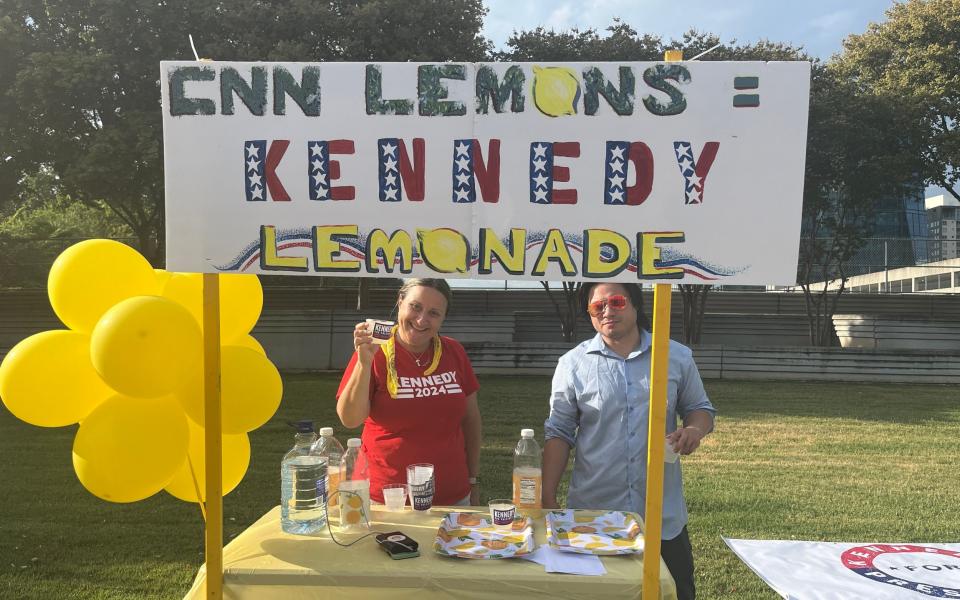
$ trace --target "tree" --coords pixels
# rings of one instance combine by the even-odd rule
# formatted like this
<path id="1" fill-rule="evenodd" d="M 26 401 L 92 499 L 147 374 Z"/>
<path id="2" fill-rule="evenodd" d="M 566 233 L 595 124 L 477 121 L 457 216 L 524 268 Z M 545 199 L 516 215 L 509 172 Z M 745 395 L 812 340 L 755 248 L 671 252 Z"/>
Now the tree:
<path id="1" fill-rule="evenodd" d="M 863 93 L 855 79 L 849 76 L 841 61 L 826 65 L 814 64 L 812 75 L 800 256 L 798 267 L 798 281 L 804 293 L 810 328 L 810 340 L 813 345 L 828 346 L 836 342 L 831 320 L 838 301 L 845 289 L 848 262 L 861 247 L 870 231 L 866 218 L 880 198 L 901 195 L 916 179 L 919 164 L 909 140 L 903 135 L 905 114 L 895 98 Z"/>
<path id="2" fill-rule="evenodd" d="M 558 32 L 539 27 L 531 31 L 514 32 L 507 42 L 508 50 L 497 54 L 497 60 L 520 62 L 539 61 L 549 62 L 576 61 L 653 61 L 662 59 L 663 47 L 660 37 L 651 35 L 639 35 L 636 30 L 615 18 L 613 23 L 605 29 L 609 35 L 603 37 L 593 28 L 582 31 L 576 28 L 571 30 Z"/>
<path id="3" fill-rule="evenodd" d="M 21 187 L 23 196 L 17 207 L 8 212 L 0 213 L 0 284 L 4 287 L 43 287 L 53 261 L 65 248 L 83 239 L 96 238 L 110 238 L 130 242 L 133 234 L 124 223 L 109 213 L 105 206 L 91 206 L 73 201 L 64 194 L 57 178 L 48 168 L 23 178 Z"/>
<path id="4" fill-rule="evenodd" d="M 490 46 L 479 33 L 485 11 L 480 0 L 337 0 L 327 3 L 267 1 L 252 3 L 242 1 L 128 0 L 80 0 L 64 4 L 40 0 L 4 0 L 0 10 L 0 110 L 0 197 L 16 198 L 23 176 L 45 166 L 55 171 L 70 198 L 93 205 L 101 201 L 129 226 L 139 241 L 139 250 L 157 265 L 163 256 L 164 211 L 159 63 L 163 59 L 193 59 L 186 34 L 193 33 L 202 56 L 225 60 L 480 60 Z"/>
<path id="5" fill-rule="evenodd" d="M 925 183 L 939 185 L 960 201 L 960 172 L 960 82 L 960 0 L 909 0 L 893 4 L 886 14 L 887 21 L 871 24 L 863 34 L 849 36 L 844 43 L 844 50 L 837 65 L 858 86 L 860 93 L 895 99 L 909 119 L 900 133 L 915 144 L 922 161 L 918 173 Z"/>
<path id="6" fill-rule="evenodd" d="M 740 45 L 734 40 L 727 44 L 723 44 L 717 35 L 691 30 L 682 35 L 680 42 L 675 40 L 670 44 L 678 49 L 682 49 L 686 58 L 693 58 L 705 53 L 698 61 L 733 61 L 812 60 L 801 48 L 787 44 L 770 42 L 765 40 L 752 44 Z M 701 340 L 702 326 L 708 293 L 712 289 L 712 285 L 682 284 L 678 286 L 681 298 L 682 322 L 681 340 L 686 344 L 699 344 Z"/>

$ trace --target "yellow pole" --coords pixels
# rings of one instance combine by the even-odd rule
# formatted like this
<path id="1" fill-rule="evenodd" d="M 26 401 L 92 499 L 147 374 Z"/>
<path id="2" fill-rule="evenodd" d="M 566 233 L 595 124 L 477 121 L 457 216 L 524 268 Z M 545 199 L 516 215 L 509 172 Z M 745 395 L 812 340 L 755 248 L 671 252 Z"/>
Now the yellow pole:
<path id="1" fill-rule="evenodd" d="M 220 333 L 219 282 L 217 274 L 203 274 L 204 383 L 205 415 L 205 483 L 206 517 L 205 540 L 206 580 L 207 598 L 221 600 L 223 593 L 223 547 L 222 458 L 220 376 Z"/>
<path id="2" fill-rule="evenodd" d="M 662 528 L 664 457 L 669 356 L 671 302 L 672 286 L 668 284 L 655 284 L 654 291 L 649 410 L 648 427 L 648 446 L 646 491 L 642 597 L 647 600 L 660 598 L 659 578 L 660 572 L 660 555 Z M 682 61 L 682 51 L 665 51 L 664 59 L 668 62 Z"/>

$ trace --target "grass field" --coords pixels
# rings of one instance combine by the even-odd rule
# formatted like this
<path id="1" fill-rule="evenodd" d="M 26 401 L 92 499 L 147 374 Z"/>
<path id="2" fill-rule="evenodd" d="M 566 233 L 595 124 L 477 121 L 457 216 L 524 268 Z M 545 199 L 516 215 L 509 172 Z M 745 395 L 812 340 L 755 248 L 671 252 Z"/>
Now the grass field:
<path id="1" fill-rule="evenodd" d="M 956 453 L 960 430 L 960 406 L 955 389 L 945 386 L 925 386 L 707 381 L 707 391 L 720 412 L 716 431 L 684 465 L 700 598 L 778 598 L 725 547 L 720 536 L 766 539 L 796 539 L 862 542 L 881 541 L 960 542 L 960 511 L 956 511 Z M 163 493 L 140 503 L 119 506 L 98 500 L 81 488 L 72 471 L 70 453 L 75 427 L 45 430 L 27 425 L 0 410 L 0 598 L 179 598 L 186 592 L 203 558 L 203 532 L 200 511 Z M 333 376 L 286 375 L 284 402 L 272 421 L 252 434 L 253 458 L 245 481 L 225 499 L 225 536 L 228 541 L 279 501 L 279 460 L 293 442 L 287 419 L 314 418 L 319 425 L 335 423 L 333 395 L 338 378 Z M 485 427 L 483 461 L 484 498 L 508 493 L 512 451 L 522 427 L 534 427 L 540 437 L 547 408 L 549 377 L 481 377 L 481 406 Z M 336 426 L 337 436 L 344 440 L 348 432 Z"/>

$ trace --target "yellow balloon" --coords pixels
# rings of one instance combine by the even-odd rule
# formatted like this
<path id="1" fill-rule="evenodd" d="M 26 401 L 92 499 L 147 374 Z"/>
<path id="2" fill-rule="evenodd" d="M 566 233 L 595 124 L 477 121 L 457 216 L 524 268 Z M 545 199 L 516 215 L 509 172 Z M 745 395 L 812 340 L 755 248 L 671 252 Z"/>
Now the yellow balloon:
<path id="1" fill-rule="evenodd" d="M 107 384 L 117 391 L 135 397 L 152 398 L 173 392 L 185 384 L 192 370 L 202 359 L 202 339 L 200 329 L 187 310 L 173 301 L 157 296 L 140 296 L 125 300 L 110 309 L 97 324 L 91 337 L 91 355 L 93 366 Z"/>
<path id="2" fill-rule="evenodd" d="M 48 293 L 51 304 L 56 314 L 66 326 L 76 331 L 90 333 L 102 315 L 110 308 L 122 300 L 135 296 L 159 294 L 160 288 L 152 267 L 136 250 L 119 242 L 100 239 L 82 241 L 68 248 L 58 256 L 51 268 L 48 278 Z"/>
<path id="3" fill-rule="evenodd" d="M 14 416 L 30 424 L 47 427 L 58 427 L 76 423 L 115 392 L 106 385 L 94 369 L 90 359 L 90 335 L 64 330 L 54 330 L 36 334 L 21 341 L 8 352 L 0 365 L 0 398 Z"/>
<path id="4" fill-rule="evenodd" d="M 263 303 L 263 290 L 257 276 L 252 274 L 219 274 L 219 282 L 221 343 L 228 344 L 250 332 L 259 318 Z M 178 302 L 188 309 L 200 325 L 202 330 L 203 315 L 202 274 L 172 273 L 163 290 L 163 296 Z"/>
<path id="5" fill-rule="evenodd" d="M 204 442 L 205 430 L 188 420 L 190 433 L 189 440 L 188 457 L 164 489 L 176 498 L 189 502 L 198 502 L 197 489 L 199 489 L 201 501 L 206 501 L 205 480 L 205 446 Z M 222 494 L 225 495 L 237 487 L 246 473 L 250 458 L 250 445 L 248 436 L 245 434 L 223 435 L 221 439 L 222 449 Z"/>
<path id="6" fill-rule="evenodd" d="M 105 401 L 85 418 L 78 429 L 73 446 L 73 465 L 79 479 L 86 489 L 99 498 L 113 502 L 132 502 L 144 499 L 160 491 L 169 483 L 186 458 L 189 434 L 187 419 L 178 403 L 170 397 L 151 399 L 138 399 L 117 395 Z"/>
<path id="7" fill-rule="evenodd" d="M 279 372 L 267 357 L 249 348 L 236 346 L 222 346 L 221 351 L 221 397 L 222 433 L 235 434 L 249 432 L 266 423 L 279 407 L 282 395 L 282 382 Z M 176 394 L 188 416 L 200 426 L 204 426 L 204 401 L 201 369 L 195 369 L 193 380 Z"/>
<path id="8" fill-rule="evenodd" d="M 154 269 L 154 273 L 157 281 L 158 286 L 158 290 L 162 291 L 171 278 L 173 274 L 163 269 Z"/>
<path id="9" fill-rule="evenodd" d="M 244 347 L 252 349 L 265 356 L 267 355 L 265 350 L 258 340 L 251 335 L 245 335 L 233 340 L 230 345 Z"/>

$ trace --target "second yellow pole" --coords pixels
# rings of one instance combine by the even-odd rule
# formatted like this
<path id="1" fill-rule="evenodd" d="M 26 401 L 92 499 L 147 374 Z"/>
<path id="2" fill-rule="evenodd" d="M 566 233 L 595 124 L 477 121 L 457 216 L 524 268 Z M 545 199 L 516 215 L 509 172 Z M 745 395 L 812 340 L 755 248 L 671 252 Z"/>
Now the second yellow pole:
<path id="1" fill-rule="evenodd" d="M 223 543 L 222 462 L 221 412 L 219 279 L 217 274 L 203 274 L 204 393 L 205 447 L 205 498 L 206 510 L 205 540 L 206 584 L 207 598 L 219 600 L 223 597 Z"/>

